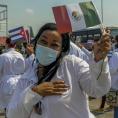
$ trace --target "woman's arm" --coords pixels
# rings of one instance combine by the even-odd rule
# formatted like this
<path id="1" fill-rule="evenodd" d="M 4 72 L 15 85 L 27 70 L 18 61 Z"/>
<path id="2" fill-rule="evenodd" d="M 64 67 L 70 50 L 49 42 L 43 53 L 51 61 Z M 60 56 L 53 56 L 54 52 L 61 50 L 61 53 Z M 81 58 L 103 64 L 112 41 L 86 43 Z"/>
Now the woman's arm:
<path id="1" fill-rule="evenodd" d="M 79 78 L 79 84 L 81 87 L 82 91 L 83 91 L 89 95 L 89 96 L 96 97 L 100 97 L 107 93 L 109 91 L 111 84 L 111 80 L 110 76 L 108 62 L 106 58 L 104 61 L 104 64 L 102 59 L 101 61 L 96 63 L 94 60 L 89 63 L 89 67 L 85 62 L 82 62 L 81 70 Z M 75 69 L 78 70 L 78 68 Z"/>
<path id="2" fill-rule="evenodd" d="M 94 59 L 91 58 L 90 62 L 89 63 L 89 67 L 87 68 L 86 64 L 84 65 L 83 63 L 83 66 L 81 70 L 81 74 L 80 81 L 79 80 L 82 89 L 89 95 L 94 97 L 98 97 L 102 96 L 108 92 L 111 86 L 111 79 L 109 69 L 107 55 L 109 51 L 111 48 L 111 44 L 110 35 L 107 33 L 105 32 L 104 31 L 100 41 L 96 43 L 96 46 L 95 46 L 93 51 L 94 55 Z"/>

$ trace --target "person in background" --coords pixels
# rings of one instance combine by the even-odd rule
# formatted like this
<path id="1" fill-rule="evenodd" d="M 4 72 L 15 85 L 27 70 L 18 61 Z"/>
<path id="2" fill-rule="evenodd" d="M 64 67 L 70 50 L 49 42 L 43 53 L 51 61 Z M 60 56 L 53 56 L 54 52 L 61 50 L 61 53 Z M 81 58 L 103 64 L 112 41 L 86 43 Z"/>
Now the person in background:
<path id="1" fill-rule="evenodd" d="M 109 91 L 111 82 L 109 71 L 108 64 L 106 56 L 109 49 L 110 49 L 109 40 L 109 34 L 104 33 L 102 39 L 103 39 L 100 45 L 96 48 L 100 50 L 94 50 L 94 58 L 89 65 L 83 60 L 73 55 L 68 55 L 70 46 L 70 40 L 68 34 L 60 34 L 57 29 L 56 24 L 52 23 L 48 23 L 41 27 L 35 38 L 35 48 L 34 46 L 36 57 L 36 61 L 32 70 L 32 74 L 23 75 L 21 80 L 8 107 L 8 112 L 7 114 L 8 118 L 61 118 L 95 118 L 90 112 L 87 94 L 95 97 L 99 97 L 105 94 Z M 101 69 L 101 65 L 103 62 L 103 69 L 98 79 L 97 78 Z"/>
<path id="2" fill-rule="evenodd" d="M 116 42 L 113 36 L 111 36 L 111 40 L 112 46 L 111 51 L 114 51 L 115 50 L 115 46 Z"/>
<path id="3" fill-rule="evenodd" d="M 80 47 L 79 47 L 71 41 L 70 42 L 70 48 L 69 55 L 74 55 L 86 61 L 87 62 L 89 62 L 89 58 L 87 54 L 85 52 L 84 54 L 84 50 L 83 52 Z"/>
<path id="4" fill-rule="evenodd" d="M 6 42 L 6 51 L 4 53 L 0 55 L 0 109 L 6 109 L 13 94 L 17 84 L 20 78 L 21 74 L 23 74 L 25 69 L 25 61 L 23 55 L 16 51 L 15 50 L 16 43 L 12 43 L 10 38 L 7 37 Z"/>

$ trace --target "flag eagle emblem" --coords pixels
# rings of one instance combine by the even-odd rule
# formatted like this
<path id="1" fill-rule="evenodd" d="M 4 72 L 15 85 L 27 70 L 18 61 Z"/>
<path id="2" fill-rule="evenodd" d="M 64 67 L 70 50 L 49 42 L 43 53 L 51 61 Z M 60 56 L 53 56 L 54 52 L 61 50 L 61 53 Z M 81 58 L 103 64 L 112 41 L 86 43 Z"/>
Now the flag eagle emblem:
<path id="1" fill-rule="evenodd" d="M 73 10 L 72 15 L 73 20 L 79 21 L 81 18 L 81 16 L 80 16 L 78 11 L 74 11 Z"/>

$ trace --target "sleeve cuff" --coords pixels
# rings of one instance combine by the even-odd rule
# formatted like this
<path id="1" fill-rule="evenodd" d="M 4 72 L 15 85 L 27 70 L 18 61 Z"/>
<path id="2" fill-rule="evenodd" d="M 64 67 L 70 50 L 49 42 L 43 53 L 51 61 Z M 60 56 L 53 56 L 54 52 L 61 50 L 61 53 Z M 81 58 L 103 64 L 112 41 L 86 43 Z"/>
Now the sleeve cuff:
<path id="1" fill-rule="evenodd" d="M 31 87 L 28 87 L 24 92 L 24 98 L 23 96 L 24 100 L 24 104 L 29 107 L 31 106 L 34 106 L 36 104 L 42 99 L 42 96 L 41 96 L 35 92 L 34 93 L 31 89 Z M 30 105 L 30 106 L 29 106 L 29 105 Z"/>

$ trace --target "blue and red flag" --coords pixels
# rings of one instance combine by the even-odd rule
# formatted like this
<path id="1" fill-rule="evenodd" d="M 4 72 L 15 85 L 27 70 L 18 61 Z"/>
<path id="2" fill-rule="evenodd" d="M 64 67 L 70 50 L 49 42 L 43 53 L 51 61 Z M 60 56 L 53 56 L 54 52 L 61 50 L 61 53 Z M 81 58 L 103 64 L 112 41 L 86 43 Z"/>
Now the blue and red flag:
<path id="1" fill-rule="evenodd" d="M 15 42 L 23 40 L 27 40 L 27 34 L 23 26 L 9 30 L 9 34 L 12 42 Z"/>

